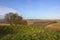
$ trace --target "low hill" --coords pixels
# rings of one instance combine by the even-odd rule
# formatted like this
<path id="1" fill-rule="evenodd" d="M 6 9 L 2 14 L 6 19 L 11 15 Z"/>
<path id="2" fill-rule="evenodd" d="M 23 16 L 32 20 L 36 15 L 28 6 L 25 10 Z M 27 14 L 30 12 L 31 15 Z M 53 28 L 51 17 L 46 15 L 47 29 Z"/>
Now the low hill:
<path id="1" fill-rule="evenodd" d="M 59 30 L 60 32 L 60 23 L 56 23 L 48 25 L 47 24 L 46 28 L 51 28 L 52 29 Z"/>
<path id="2" fill-rule="evenodd" d="M 26 20 L 28 25 L 38 25 L 36 26 L 40 25 L 45 26 L 51 24 L 57 23 L 57 21 L 53 20 L 45 20 L 33 19 L 28 19 L 30 20 Z"/>

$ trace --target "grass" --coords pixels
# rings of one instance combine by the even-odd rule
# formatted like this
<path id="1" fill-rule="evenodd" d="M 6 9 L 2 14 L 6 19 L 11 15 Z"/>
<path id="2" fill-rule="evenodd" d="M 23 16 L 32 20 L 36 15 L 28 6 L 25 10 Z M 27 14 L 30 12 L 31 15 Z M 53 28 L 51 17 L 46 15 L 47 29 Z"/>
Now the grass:
<path id="1" fill-rule="evenodd" d="M 54 29 L 60 31 L 60 23 L 55 23 L 53 24 L 47 25 L 47 29 L 48 28 Z"/>
<path id="2" fill-rule="evenodd" d="M 58 31 L 47 28 L 45 28 L 41 26 L 4 26 L 2 27 L 1 25 L 0 29 L 1 29 L 0 33 L 1 33 L 1 31 L 4 33 L 0 34 L 0 35 L 1 35 L 0 40 L 60 40 L 60 32 Z M 9 30 L 10 30 L 10 31 L 9 32 Z M 6 34 L 5 35 L 5 33 L 6 33 Z M 3 35 L 3 36 L 2 37 L 2 35 Z"/>

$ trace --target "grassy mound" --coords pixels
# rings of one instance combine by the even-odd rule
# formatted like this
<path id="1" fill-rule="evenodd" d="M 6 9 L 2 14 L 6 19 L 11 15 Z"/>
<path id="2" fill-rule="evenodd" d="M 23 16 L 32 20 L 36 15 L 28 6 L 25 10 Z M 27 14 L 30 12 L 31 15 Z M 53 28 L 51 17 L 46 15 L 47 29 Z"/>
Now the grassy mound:
<path id="1" fill-rule="evenodd" d="M 60 40 L 60 32 L 59 32 L 55 30 L 48 29 L 38 26 L 19 26 L 15 27 L 11 26 L 6 26 L 2 28 L 0 26 L 0 29 L 2 29 L 0 32 L 2 31 L 2 32 L 7 33 L 2 37 L 0 37 L 0 40 Z M 13 31 L 8 31 L 11 30 Z M 3 31 L 3 30 L 4 30 L 5 31 Z M 3 35 L 3 34 L 2 33 L 2 35 Z"/>

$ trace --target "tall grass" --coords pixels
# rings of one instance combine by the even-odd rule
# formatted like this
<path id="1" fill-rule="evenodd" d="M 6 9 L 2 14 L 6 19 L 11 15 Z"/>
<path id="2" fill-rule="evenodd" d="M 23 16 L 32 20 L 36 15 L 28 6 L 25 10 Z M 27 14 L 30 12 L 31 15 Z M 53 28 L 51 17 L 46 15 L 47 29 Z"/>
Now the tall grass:
<path id="1" fill-rule="evenodd" d="M 4 35 L 3 37 L 1 36 L 0 39 L 1 40 L 60 40 L 60 32 L 55 30 L 45 28 L 41 26 L 2 26 L 4 27 L 0 26 L 0 31 L 1 29 L 0 34 L 0 35 Z"/>

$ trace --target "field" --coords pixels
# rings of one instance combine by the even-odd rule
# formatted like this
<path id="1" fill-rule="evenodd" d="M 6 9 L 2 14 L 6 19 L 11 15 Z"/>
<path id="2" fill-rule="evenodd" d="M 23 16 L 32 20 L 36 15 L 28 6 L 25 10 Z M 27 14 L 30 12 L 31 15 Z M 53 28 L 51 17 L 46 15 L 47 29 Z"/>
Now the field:
<path id="1" fill-rule="evenodd" d="M 41 26 L 0 26 L 0 40 L 60 40 L 60 32 L 58 31 L 47 28 L 45 28 Z"/>
<path id="2" fill-rule="evenodd" d="M 56 24 L 52 24 L 45 26 L 48 28 L 54 29 L 60 31 L 60 23 L 54 23 Z"/>

